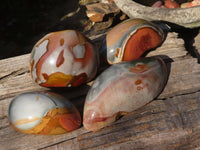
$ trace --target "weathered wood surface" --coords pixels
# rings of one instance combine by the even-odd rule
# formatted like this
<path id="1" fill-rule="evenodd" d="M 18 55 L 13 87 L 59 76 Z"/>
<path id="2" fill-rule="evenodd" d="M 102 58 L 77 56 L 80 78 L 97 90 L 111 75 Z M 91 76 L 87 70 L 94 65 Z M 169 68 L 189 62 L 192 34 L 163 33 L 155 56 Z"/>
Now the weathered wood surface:
<path id="1" fill-rule="evenodd" d="M 49 89 L 40 87 L 31 80 L 29 69 L 29 54 L 3 60 L 0 61 L 0 150 L 21 149 L 25 149 L 29 150 L 34 149 L 46 149 L 50 150 L 59 149 L 86 149 L 84 150 L 93 149 L 196 149 L 200 149 L 200 68 L 200 64 L 198 64 L 198 59 L 190 56 L 184 47 L 184 42 L 182 39 L 178 38 L 176 33 L 169 33 L 165 41 L 157 50 L 150 53 L 147 55 L 162 55 L 168 67 L 169 73 L 169 78 L 165 88 L 158 98 L 145 106 L 121 118 L 111 125 L 95 133 L 87 131 L 84 127 L 67 134 L 53 136 L 31 135 L 23 134 L 16 131 L 9 126 L 7 113 L 9 104 L 13 97 L 20 93 L 27 91 L 44 90 L 51 90 L 68 98 L 77 106 L 81 113 L 83 112 L 83 106 L 86 93 L 90 87 L 89 84 L 76 88 L 71 89 L 67 88 Z"/>

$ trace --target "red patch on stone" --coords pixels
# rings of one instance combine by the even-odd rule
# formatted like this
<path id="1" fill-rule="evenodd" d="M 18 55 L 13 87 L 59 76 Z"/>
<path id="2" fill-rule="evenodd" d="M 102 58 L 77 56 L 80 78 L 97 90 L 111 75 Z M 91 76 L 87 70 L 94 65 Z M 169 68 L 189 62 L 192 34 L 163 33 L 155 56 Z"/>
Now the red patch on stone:
<path id="1" fill-rule="evenodd" d="M 64 50 L 62 50 L 59 55 L 56 62 L 56 67 L 60 67 L 64 62 L 65 59 L 64 58 L 63 53 L 64 55 Z"/>

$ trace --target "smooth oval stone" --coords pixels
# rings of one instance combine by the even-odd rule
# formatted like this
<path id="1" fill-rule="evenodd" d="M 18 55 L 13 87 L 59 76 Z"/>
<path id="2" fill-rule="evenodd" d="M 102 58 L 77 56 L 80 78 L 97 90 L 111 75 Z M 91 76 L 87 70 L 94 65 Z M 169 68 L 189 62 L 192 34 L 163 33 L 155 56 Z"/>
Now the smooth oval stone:
<path id="1" fill-rule="evenodd" d="M 110 124 L 116 120 L 119 116 L 124 114 L 135 110 L 143 106 L 153 100 L 163 89 L 166 83 L 167 77 L 168 76 L 166 66 L 164 62 L 159 58 L 150 57 L 152 58 L 146 58 L 140 59 L 133 61 L 129 61 L 116 64 L 110 67 L 97 77 L 87 95 L 84 108 L 83 123 L 84 127 L 89 130 L 94 131 L 98 130 Z"/>
<path id="2" fill-rule="evenodd" d="M 157 25 L 143 19 L 140 19 L 137 18 L 133 19 L 129 19 L 124 21 L 120 23 L 114 27 L 108 32 L 106 37 L 107 53 L 107 60 L 109 64 L 113 64 L 118 63 L 124 61 L 130 61 L 135 60 L 139 58 L 146 52 L 149 50 L 154 48 L 161 44 L 164 38 L 164 34 L 162 30 Z"/>
<path id="3" fill-rule="evenodd" d="M 18 131 L 25 133 L 32 134 L 42 134 L 46 135 L 53 134 L 61 134 L 66 133 L 70 131 L 72 131 L 80 127 L 81 123 L 81 119 L 79 111 L 73 106 L 71 102 L 64 98 L 60 96 L 53 93 L 39 92 L 26 92 L 28 93 L 23 93 L 15 97 L 10 104 L 9 109 L 9 120 L 12 127 Z"/>
<path id="4" fill-rule="evenodd" d="M 90 81 L 96 74 L 99 62 L 99 55 L 97 50 L 93 43 L 82 34 L 80 32 L 73 30 L 63 30 L 65 31 L 53 32 L 46 35 L 36 43 L 32 50 L 30 60 L 30 69 L 31 75 L 34 81 L 40 85 L 46 87 L 75 87 Z"/>

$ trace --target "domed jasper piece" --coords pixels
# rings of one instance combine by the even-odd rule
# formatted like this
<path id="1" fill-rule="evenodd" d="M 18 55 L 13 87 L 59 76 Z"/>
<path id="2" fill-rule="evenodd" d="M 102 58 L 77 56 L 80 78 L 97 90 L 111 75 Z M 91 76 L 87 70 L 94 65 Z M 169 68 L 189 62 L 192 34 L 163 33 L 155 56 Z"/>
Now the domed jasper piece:
<path id="1" fill-rule="evenodd" d="M 79 128 L 81 124 L 81 117 L 79 111 L 67 100 L 60 96 L 56 95 L 52 93 L 38 92 L 27 92 L 29 93 L 25 93 L 21 94 L 14 98 L 10 104 L 9 109 L 9 120 L 12 127 L 18 131 L 25 133 L 32 134 L 41 134 L 45 135 L 56 134 L 61 134 L 69 132 Z"/>
<path id="2" fill-rule="evenodd" d="M 39 40 L 33 48 L 31 55 L 30 63 L 31 69 L 31 73 L 33 80 L 37 83 L 42 86 L 49 87 L 74 87 L 87 82 L 91 80 L 96 74 L 99 61 L 98 51 L 97 51 L 92 43 L 80 33 L 74 30 L 67 30 L 63 31 L 55 32 L 45 35 L 41 40 Z"/>
<path id="3" fill-rule="evenodd" d="M 133 61 L 128 61 L 119 63 L 114 65 L 110 67 L 97 77 L 87 95 L 84 108 L 83 123 L 85 128 L 92 131 L 96 131 L 110 124 L 116 120 L 120 116 L 127 113 L 135 110 L 143 106 L 151 101 L 160 94 L 164 87 L 166 83 L 167 77 L 167 71 L 165 63 L 159 58 L 150 57 L 152 58 L 145 58 Z"/>
<path id="4" fill-rule="evenodd" d="M 129 19 L 119 24 L 109 31 L 106 37 L 107 49 L 107 59 L 108 63 L 113 64 L 123 61 L 129 61 L 137 59 L 140 57 L 147 51 L 158 46 L 162 41 L 164 37 L 164 35 L 161 29 L 152 23 L 141 19 Z"/>

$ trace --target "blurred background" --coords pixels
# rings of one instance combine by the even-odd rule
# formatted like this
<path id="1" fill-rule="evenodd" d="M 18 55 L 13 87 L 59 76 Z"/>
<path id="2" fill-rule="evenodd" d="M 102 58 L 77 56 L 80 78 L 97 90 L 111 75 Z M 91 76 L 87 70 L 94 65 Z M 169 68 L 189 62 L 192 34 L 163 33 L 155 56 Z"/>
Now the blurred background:
<path id="1" fill-rule="evenodd" d="M 87 20 L 84 9 L 82 9 L 72 17 L 67 17 L 64 19 L 60 19 L 71 12 L 76 11 L 79 6 L 79 0 L 33 0 L 35 1 L 21 0 L 18 1 L 14 0 L 5 0 L 0 2 L 0 11 L 1 15 L 0 16 L 0 59 L 26 54 L 31 52 L 32 48 L 39 39 L 43 36 L 49 32 L 68 29 L 75 29 L 80 31 L 84 31 L 84 21 Z"/>

